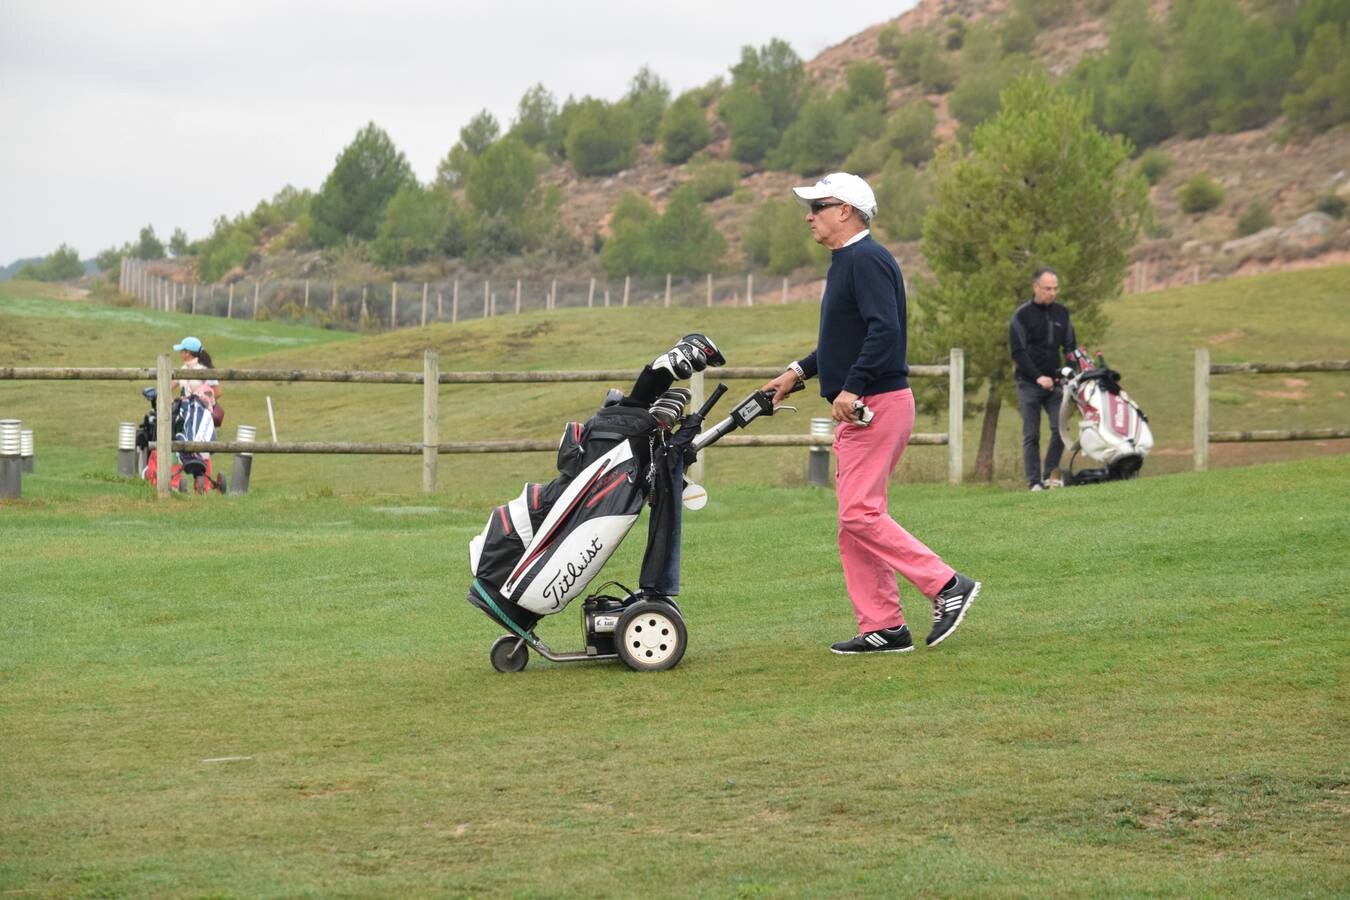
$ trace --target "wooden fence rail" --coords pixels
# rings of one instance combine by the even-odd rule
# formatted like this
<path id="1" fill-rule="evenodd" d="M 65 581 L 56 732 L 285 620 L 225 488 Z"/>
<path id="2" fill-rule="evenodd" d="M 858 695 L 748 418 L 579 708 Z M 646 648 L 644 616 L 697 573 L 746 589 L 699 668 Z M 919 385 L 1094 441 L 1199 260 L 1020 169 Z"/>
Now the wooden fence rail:
<path id="1" fill-rule="evenodd" d="M 629 382 L 632 370 L 512 371 L 440 372 L 436 351 L 427 350 L 422 372 L 317 370 L 199 369 L 172 368 L 171 354 L 160 354 L 153 368 L 0 367 L 0 380 L 82 380 L 155 381 L 157 427 L 156 446 L 159 496 L 168 497 L 171 471 L 169 452 L 412 455 L 423 456 L 423 492 L 435 490 L 438 454 L 526 452 L 550 452 L 558 446 L 554 440 L 490 440 L 466 442 L 440 442 L 438 385 L 446 384 Z M 171 441 L 171 382 L 176 379 L 202 379 L 208 372 L 211 379 L 225 381 L 389 384 L 423 384 L 423 439 L 420 443 Z M 947 445 L 949 481 L 955 484 L 962 480 L 964 381 L 964 351 L 953 348 L 947 365 L 911 365 L 909 374 L 920 377 L 947 376 L 949 384 L 948 433 L 911 435 L 911 445 Z M 718 443 L 723 447 L 770 447 L 819 446 L 822 439 L 808 435 L 750 435 L 730 435 Z M 782 373 L 781 367 L 725 367 L 711 371 L 719 380 L 768 380 Z M 690 382 L 694 408 L 704 402 L 703 373 L 696 373 Z M 695 469 L 691 477 L 701 479 L 701 472 Z"/>
<path id="2" fill-rule="evenodd" d="M 1232 431 L 1210 431 L 1210 379 L 1212 375 L 1231 374 L 1261 374 L 1350 371 L 1350 360 L 1318 360 L 1298 362 L 1263 362 L 1211 363 L 1209 348 L 1196 348 L 1194 364 L 1194 395 L 1193 432 L 1194 470 L 1201 471 L 1208 469 L 1209 443 L 1228 443 L 1335 439 L 1350 438 L 1350 428 L 1333 427 L 1305 429 L 1283 429 Z"/>

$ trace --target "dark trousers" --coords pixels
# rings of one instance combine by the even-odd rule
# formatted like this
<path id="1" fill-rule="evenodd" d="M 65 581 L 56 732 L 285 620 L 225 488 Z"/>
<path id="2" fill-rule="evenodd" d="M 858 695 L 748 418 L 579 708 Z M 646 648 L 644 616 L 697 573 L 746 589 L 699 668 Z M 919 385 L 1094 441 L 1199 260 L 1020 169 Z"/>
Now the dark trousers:
<path id="1" fill-rule="evenodd" d="M 1017 383 L 1018 403 L 1022 421 L 1022 437 L 1024 472 L 1028 485 L 1040 483 L 1050 476 L 1051 472 L 1059 467 L 1064 449 L 1064 445 L 1058 430 L 1058 422 L 1063 393 L 1059 384 L 1050 392 L 1033 383 L 1019 381 Z M 1049 417 L 1051 436 L 1042 467 L 1039 454 L 1040 422 L 1042 410 Z"/>

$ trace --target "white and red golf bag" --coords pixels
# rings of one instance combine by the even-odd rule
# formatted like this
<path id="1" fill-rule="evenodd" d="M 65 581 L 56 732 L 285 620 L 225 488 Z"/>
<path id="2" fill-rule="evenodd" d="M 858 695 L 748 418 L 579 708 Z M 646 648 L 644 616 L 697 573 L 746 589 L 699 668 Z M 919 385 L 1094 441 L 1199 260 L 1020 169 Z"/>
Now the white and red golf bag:
<path id="1" fill-rule="evenodd" d="M 1067 485 L 1135 478 L 1154 443 L 1146 415 L 1120 386 L 1120 374 L 1108 367 L 1100 353 L 1094 362 L 1081 347 L 1066 354 L 1069 365 L 1062 370 L 1064 381 L 1064 398 L 1059 417 L 1059 432 L 1071 455 L 1064 479 Z M 1079 452 L 1100 463 L 1102 467 L 1073 471 L 1073 463 Z M 1077 440 L 1071 437 L 1069 422 L 1075 409 L 1079 416 Z"/>

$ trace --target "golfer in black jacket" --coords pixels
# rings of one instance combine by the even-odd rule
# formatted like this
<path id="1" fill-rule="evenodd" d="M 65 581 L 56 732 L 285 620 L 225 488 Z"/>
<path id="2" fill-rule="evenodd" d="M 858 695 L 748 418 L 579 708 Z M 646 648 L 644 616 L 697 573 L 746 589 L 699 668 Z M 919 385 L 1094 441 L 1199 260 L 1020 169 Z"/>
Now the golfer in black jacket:
<path id="1" fill-rule="evenodd" d="M 1052 480 L 1052 473 L 1059 468 L 1064 446 L 1058 430 L 1058 421 L 1063 395 L 1057 376 L 1066 352 L 1076 347 L 1076 338 L 1067 308 L 1056 302 L 1059 288 L 1058 275 L 1051 268 L 1037 270 L 1033 279 L 1033 297 L 1019 306 L 1012 316 L 1010 327 L 1011 356 L 1014 362 L 1019 406 L 1023 425 L 1023 453 L 1024 471 L 1029 489 L 1035 491 L 1063 485 L 1058 479 Z M 1039 452 L 1040 418 L 1043 409 L 1050 421 L 1050 442 L 1042 465 Z"/>

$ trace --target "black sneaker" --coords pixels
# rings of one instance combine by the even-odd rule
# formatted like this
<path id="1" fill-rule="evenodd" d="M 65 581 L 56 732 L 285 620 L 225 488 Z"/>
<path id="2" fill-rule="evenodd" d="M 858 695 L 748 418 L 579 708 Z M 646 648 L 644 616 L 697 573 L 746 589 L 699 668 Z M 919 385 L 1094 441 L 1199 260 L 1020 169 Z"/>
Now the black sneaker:
<path id="1" fill-rule="evenodd" d="M 981 590 L 982 584 L 957 572 L 956 582 L 953 586 L 943 591 L 933 600 L 934 608 L 934 625 L 926 639 L 927 646 L 932 647 L 940 643 L 952 634 Z"/>
<path id="2" fill-rule="evenodd" d="M 838 654 L 849 654 L 887 652 L 908 652 L 913 650 L 913 640 L 907 625 L 902 625 L 896 628 L 884 629 L 860 634 L 848 640 L 831 644 L 831 652 Z"/>

